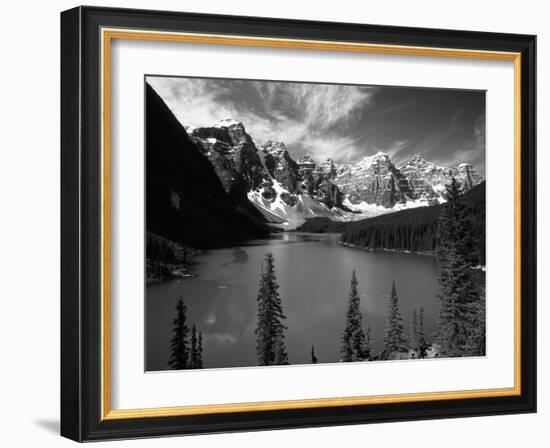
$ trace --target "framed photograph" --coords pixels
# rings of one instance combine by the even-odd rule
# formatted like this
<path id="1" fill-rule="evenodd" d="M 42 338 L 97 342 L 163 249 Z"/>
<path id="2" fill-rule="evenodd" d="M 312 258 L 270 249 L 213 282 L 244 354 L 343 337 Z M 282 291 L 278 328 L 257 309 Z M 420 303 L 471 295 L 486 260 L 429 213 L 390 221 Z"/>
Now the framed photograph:
<path id="1" fill-rule="evenodd" d="M 61 13 L 62 328 L 61 333 L 61 434 L 76 441 L 536 412 L 536 321 L 535 36 L 88 7 L 80 7 Z"/>

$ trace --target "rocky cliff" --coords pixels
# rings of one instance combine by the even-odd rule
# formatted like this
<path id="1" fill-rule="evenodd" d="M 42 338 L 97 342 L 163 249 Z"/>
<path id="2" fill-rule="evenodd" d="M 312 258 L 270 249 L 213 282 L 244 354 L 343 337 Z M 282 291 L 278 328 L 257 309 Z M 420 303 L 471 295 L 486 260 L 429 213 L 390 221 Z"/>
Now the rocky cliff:
<path id="1" fill-rule="evenodd" d="M 336 171 L 335 182 L 352 205 L 363 202 L 388 208 L 392 208 L 397 204 L 404 204 L 412 198 L 410 187 L 407 178 L 396 168 L 387 154 L 383 152 L 379 152 L 373 156 L 366 157 L 353 164 L 340 165 Z"/>
<path id="2" fill-rule="evenodd" d="M 191 139 L 212 164 L 226 192 L 238 200 L 243 200 L 250 189 L 258 188 L 265 176 L 264 169 L 256 147 L 251 137 L 247 134 L 243 124 L 230 120 L 224 120 L 212 127 L 195 128 L 190 134 Z"/>
<path id="3" fill-rule="evenodd" d="M 440 202 L 445 200 L 445 186 L 453 175 L 461 184 L 464 192 L 466 192 L 483 181 L 483 177 L 477 173 L 471 164 L 467 163 L 463 163 L 455 167 L 450 168 L 438 166 L 433 163 L 426 160 L 418 155 L 414 155 L 411 159 L 404 163 L 400 168 L 401 173 L 408 179 L 409 185 L 414 198 Z"/>
<path id="4" fill-rule="evenodd" d="M 483 181 L 483 177 L 477 173 L 471 164 L 464 163 L 452 168 L 438 166 L 416 155 L 398 167 L 394 165 L 389 156 L 383 152 L 379 152 L 373 156 L 366 157 L 355 163 L 338 166 L 334 182 L 339 188 L 351 206 L 363 204 L 372 204 L 386 208 L 403 207 L 418 205 L 429 205 L 445 202 L 445 185 L 449 183 L 453 176 L 461 183 L 464 193 Z"/>
<path id="5" fill-rule="evenodd" d="M 292 229 L 304 222 L 306 218 L 319 216 L 332 217 L 336 219 L 345 219 L 345 208 L 342 203 L 342 195 L 338 187 L 333 181 L 336 174 L 336 167 L 331 160 L 319 166 L 311 159 L 307 163 L 297 162 L 293 159 L 284 143 L 269 141 L 261 145 L 256 145 L 242 123 L 227 119 L 211 127 L 193 128 L 186 128 L 190 138 L 212 165 L 226 192 L 237 201 L 248 200 L 262 215 L 271 224 L 287 229 Z"/>

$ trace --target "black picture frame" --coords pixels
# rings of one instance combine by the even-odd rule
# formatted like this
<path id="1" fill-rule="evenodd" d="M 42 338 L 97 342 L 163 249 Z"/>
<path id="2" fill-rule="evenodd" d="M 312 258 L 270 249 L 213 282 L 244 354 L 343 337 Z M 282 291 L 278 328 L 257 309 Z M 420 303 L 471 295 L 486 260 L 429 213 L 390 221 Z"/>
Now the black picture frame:
<path id="1" fill-rule="evenodd" d="M 536 36 L 526 35 L 413 28 L 343 23 L 322 22 L 93 7 L 78 7 L 61 13 L 61 435 L 79 441 L 305 427 L 536 412 L 536 60 Z M 104 27 L 310 40 L 351 42 L 521 53 L 521 260 L 521 310 L 521 394 L 513 396 L 380 404 L 175 416 L 111 419 L 102 419 L 101 402 L 101 163 L 100 140 L 101 136 L 100 31 Z"/>

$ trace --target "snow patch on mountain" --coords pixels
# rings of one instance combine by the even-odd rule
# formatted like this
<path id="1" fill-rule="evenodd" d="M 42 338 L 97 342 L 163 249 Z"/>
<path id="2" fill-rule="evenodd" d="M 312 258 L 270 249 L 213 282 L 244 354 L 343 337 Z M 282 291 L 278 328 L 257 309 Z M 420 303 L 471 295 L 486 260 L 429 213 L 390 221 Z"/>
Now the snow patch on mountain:
<path id="1" fill-rule="evenodd" d="M 271 182 L 256 190 L 249 191 L 247 196 L 250 202 L 255 205 L 274 226 L 286 230 L 294 230 L 305 222 L 306 219 L 319 217 L 323 217 L 338 221 L 348 221 L 365 218 L 366 215 L 347 212 L 336 207 L 331 208 L 306 193 L 292 195 L 281 183 L 272 178 Z"/>
<path id="2" fill-rule="evenodd" d="M 214 127 L 219 128 L 230 127 L 236 125 L 242 125 L 242 123 L 233 119 L 229 118 L 225 118 L 227 119 L 220 120 L 216 125 L 215 123 Z"/>
<path id="3" fill-rule="evenodd" d="M 304 223 L 306 218 L 311 218 L 320 216 L 331 217 L 331 213 L 327 206 L 316 201 L 308 195 L 304 194 L 296 195 L 294 202 L 288 199 L 292 197 L 286 188 L 276 180 L 272 178 L 270 183 L 256 190 L 249 191 L 247 195 L 249 200 L 261 211 L 268 220 L 274 216 L 280 219 L 273 223 L 276 226 L 288 230 L 292 230 Z"/>
<path id="4" fill-rule="evenodd" d="M 388 208 L 363 201 L 354 205 L 347 196 L 343 202 L 344 205 L 355 213 L 356 219 L 361 219 L 378 216 L 384 214 L 391 213 L 402 210 L 428 206 L 431 204 L 428 201 L 424 200 L 409 200 L 404 203 L 400 203 L 391 208 Z"/>

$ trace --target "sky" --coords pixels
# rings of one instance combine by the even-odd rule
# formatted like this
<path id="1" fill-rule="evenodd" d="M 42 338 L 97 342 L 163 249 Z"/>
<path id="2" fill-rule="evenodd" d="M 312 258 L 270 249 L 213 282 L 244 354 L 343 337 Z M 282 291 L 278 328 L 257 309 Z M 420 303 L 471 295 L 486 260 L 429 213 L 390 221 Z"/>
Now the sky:
<path id="1" fill-rule="evenodd" d="M 353 162 L 382 150 L 387 152 L 397 166 L 417 154 L 439 165 L 450 167 L 465 162 L 472 163 L 481 175 L 485 175 L 485 91 L 476 91 L 386 86 L 327 84 L 204 78 L 166 77 L 147 76 L 146 80 L 162 98 L 183 125 L 198 127 L 211 126 L 223 119 L 233 119 L 241 122 L 258 145 L 270 140 L 284 142 L 294 160 L 307 154 L 319 163 L 329 158 L 339 163 Z"/>

